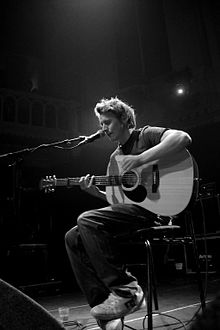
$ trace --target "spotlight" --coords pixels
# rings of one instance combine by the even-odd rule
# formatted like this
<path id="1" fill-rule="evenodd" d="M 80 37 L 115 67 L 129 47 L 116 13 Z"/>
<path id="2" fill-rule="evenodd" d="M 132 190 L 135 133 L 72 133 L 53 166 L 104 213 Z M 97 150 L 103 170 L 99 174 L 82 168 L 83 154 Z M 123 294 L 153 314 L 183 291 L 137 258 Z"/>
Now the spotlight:
<path id="1" fill-rule="evenodd" d="M 186 86 L 181 84 L 182 85 L 178 84 L 175 86 L 175 94 L 179 96 L 182 96 L 186 94 L 187 93 L 187 89 Z"/>
<path id="2" fill-rule="evenodd" d="M 184 89 L 182 88 L 177 88 L 177 94 L 182 95 L 180 94 L 184 94 Z"/>

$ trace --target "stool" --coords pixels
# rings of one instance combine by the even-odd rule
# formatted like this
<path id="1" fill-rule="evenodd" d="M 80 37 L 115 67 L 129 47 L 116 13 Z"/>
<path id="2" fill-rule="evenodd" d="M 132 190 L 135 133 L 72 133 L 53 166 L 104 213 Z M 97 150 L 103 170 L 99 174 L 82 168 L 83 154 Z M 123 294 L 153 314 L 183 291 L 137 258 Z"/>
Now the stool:
<path id="1" fill-rule="evenodd" d="M 16 280 L 17 284 L 21 285 L 26 284 L 31 284 L 35 283 L 44 282 L 48 280 L 48 245 L 46 244 L 32 243 L 28 244 L 24 243 L 26 244 L 21 244 L 15 245 L 10 248 L 8 252 L 8 256 L 11 260 L 11 268 L 13 274 L 16 274 Z"/>
<path id="2" fill-rule="evenodd" d="M 204 311 L 205 307 L 205 298 L 200 269 L 199 259 L 196 242 L 194 230 L 191 213 L 190 211 L 186 211 L 185 215 L 189 224 L 190 230 L 190 237 L 183 238 L 179 238 L 175 235 L 182 227 L 174 225 L 158 226 L 151 227 L 137 230 L 132 233 L 132 238 L 138 239 L 138 242 L 144 243 L 146 254 L 146 270 L 147 290 L 146 294 L 147 306 L 147 312 L 144 318 L 143 323 L 143 329 L 146 316 L 148 320 L 148 330 L 153 330 L 153 300 L 155 309 L 155 310 L 159 311 L 159 307 L 157 295 L 156 280 L 155 276 L 154 267 L 153 256 L 151 246 L 151 241 L 158 239 L 165 243 L 180 242 L 182 245 L 185 239 L 188 244 L 190 239 L 193 246 L 194 257 L 196 266 L 197 280 L 199 291 L 202 310 Z M 133 329 L 133 328 L 123 323 L 124 326 Z M 129 266 L 129 264 L 126 265 Z"/>

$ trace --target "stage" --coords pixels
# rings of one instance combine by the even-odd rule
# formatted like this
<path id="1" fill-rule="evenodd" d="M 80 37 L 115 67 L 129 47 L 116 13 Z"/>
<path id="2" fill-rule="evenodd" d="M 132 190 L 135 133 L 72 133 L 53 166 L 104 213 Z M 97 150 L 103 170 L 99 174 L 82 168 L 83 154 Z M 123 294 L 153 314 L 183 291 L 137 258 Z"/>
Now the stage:
<path id="1" fill-rule="evenodd" d="M 158 283 L 158 293 L 159 311 L 155 311 L 153 318 L 153 329 L 169 330 L 170 329 L 184 328 L 183 323 L 188 330 L 189 328 L 189 323 L 197 312 L 201 311 L 199 293 L 196 281 L 195 276 L 191 274 L 180 278 L 168 280 Z M 41 297 L 35 298 L 40 304 L 56 318 L 59 320 L 58 307 L 69 307 L 69 320 L 64 325 L 68 330 L 75 329 L 86 329 L 90 330 L 95 329 L 99 329 L 94 319 L 90 315 L 90 309 L 85 299 L 78 288 L 73 290 L 70 289 L 70 293 L 60 293 L 57 295 Z M 216 274 L 208 274 L 207 280 L 206 299 L 207 304 L 215 298 L 220 286 L 220 280 Z M 134 313 L 129 315 L 125 319 L 125 324 L 136 329 L 143 329 L 143 320 L 146 313 L 146 307 Z M 145 321 L 145 329 L 147 329 L 147 318 Z M 206 284 L 205 273 L 204 276 L 204 285 Z"/>

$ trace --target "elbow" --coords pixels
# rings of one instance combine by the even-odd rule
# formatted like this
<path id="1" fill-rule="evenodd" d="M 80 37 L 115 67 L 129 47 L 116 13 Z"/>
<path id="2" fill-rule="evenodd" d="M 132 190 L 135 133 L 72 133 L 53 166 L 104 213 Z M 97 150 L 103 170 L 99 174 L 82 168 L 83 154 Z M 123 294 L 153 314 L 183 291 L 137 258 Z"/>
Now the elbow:
<path id="1" fill-rule="evenodd" d="M 181 149 L 184 148 L 188 147 L 192 142 L 192 140 L 189 134 L 183 131 L 179 130 L 167 130 L 169 131 L 165 132 L 162 138 L 162 141 L 167 139 L 173 142 L 171 143 L 176 146 L 176 147 Z"/>
<path id="2" fill-rule="evenodd" d="M 182 132 L 181 137 L 181 143 L 182 147 L 187 147 L 192 143 L 192 139 L 188 133 L 184 132 Z"/>

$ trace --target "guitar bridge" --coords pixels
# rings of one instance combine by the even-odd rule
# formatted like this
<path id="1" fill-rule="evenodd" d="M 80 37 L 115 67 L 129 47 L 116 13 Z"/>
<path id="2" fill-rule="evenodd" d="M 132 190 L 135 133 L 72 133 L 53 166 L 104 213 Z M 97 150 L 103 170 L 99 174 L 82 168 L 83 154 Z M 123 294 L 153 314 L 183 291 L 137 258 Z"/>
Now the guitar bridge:
<path id="1" fill-rule="evenodd" d="M 154 164 L 152 170 L 152 193 L 156 193 L 159 186 L 159 172 L 158 165 L 156 164 Z"/>

